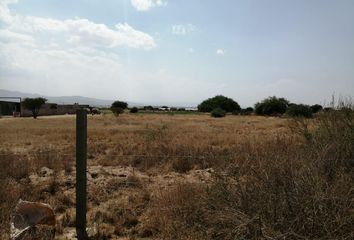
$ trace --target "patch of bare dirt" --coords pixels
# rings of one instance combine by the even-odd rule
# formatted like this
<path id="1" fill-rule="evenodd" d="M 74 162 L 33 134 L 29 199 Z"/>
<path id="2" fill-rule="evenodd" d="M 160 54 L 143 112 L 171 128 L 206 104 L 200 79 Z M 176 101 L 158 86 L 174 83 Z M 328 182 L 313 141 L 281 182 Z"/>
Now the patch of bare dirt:
<path id="1" fill-rule="evenodd" d="M 154 173 L 154 174 L 142 172 L 132 167 L 110 166 L 89 166 L 87 174 L 88 188 L 88 211 L 87 215 L 88 225 L 88 233 L 94 239 L 127 239 L 126 236 L 134 236 L 146 238 L 152 235 L 152 230 L 147 229 L 144 225 L 143 220 L 145 211 L 148 209 L 149 203 L 157 192 L 162 191 L 178 184 L 189 183 L 206 183 L 210 182 L 214 171 L 212 168 L 200 170 L 192 170 L 184 174 L 172 172 L 165 174 Z M 29 176 L 31 185 L 48 194 L 56 194 L 58 200 L 53 207 L 56 213 L 57 229 L 56 239 L 76 239 L 75 226 L 75 170 L 69 173 L 62 171 L 57 173 L 48 167 L 43 167 L 38 173 L 34 173 Z"/>

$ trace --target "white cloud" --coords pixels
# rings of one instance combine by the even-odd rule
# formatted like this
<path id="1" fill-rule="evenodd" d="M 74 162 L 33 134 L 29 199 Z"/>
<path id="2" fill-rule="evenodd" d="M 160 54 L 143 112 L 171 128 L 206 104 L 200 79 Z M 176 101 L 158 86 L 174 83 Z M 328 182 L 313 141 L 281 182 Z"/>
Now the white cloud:
<path id="1" fill-rule="evenodd" d="M 117 90 L 117 94 L 124 94 L 124 83 L 120 77 L 122 74 L 122 66 L 119 62 L 119 57 L 114 54 L 110 54 L 90 49 L 78 48 L 64 49 L 54 49 L 43 47 L 34 47 L 23 45 L 16 43 L 8 43 L 6 44 L 0 43 L 0 47 L 1 65 L 0 70 L 2 74 L 0 78 L 1 85 L 9 89 L 16 89 L 29 92 L 39 92 L 53 94 L 58 93 L 64 95 L 73 95 L 78 94 L 81 90 L 86 92 L 81 94 L 89 94 L 94 95 L 95 91 L 103 95 L 104 90 L 104 86 L 111 86 L 116 84 L 122 87 Z M 104 78 L 105 85 L 101 85 Z"/>
<path id="2" fill-rule="evenodd" d="M 131 3 L 134 8 L 138 11 L 147 11 L 154 7 L 159 6 L 157 7 L 165 6 L 167 5 L 167 1 L 161 0 L 131 0 Z"/>
<path id="3" fill-rule="evenodd" d="M 145 71 L 132 71 L 128 69 L 122 64 L 118 55 L 114 54 L 108 54 L 102 51 L 93 50 L 92 48 L 81 48 L 77 47 L 64 50 L 47 49 L 43 47 L 34 48 L 15 43 L 5 44 L 0 43 L 0 71 L 1 73 L 0 80 L 2 88 L 48 95 L 81 95 L 106 99 L 113 99 L 117 98 L 125 100 L 132 100 L 143 103 L 157 101 L 178 102 L 182 99 L 187 99 L 192 102 L 199 102 L 199 98 L 198 93 L 203 92 L 204 97 L 211 95 L 218 87 L 216 83 L 204 83 L 195 79 L 177 75 L 166 70 L 160 69 L 152 69 Z"/>
<path id="4" fill-rule="evenodd" d="M 7 5 L 9 4 L 16 3 L 17 3 L 17 0 L 0 0 L 0 21 L 2 21 L 6 22 L 11 21 L 12 16 L 11 15 L 10 11 Z"/>
<path id="5" fill-rule="evenodd" d="M 132 100 L 143 103 L 157 101 L 177 102 L 183 99 L 196 102 L 200 101 L 198 94 L 202 92 L 203 98 L 211 95 L 218 88 L 218 84 L 204 82 L 193 77 L 189 78 L 172 72 L 151 68 L 139 68 L 139 64 L 133 63 L 134 69 L 130 66 L 126 66 L 114 48 L 119 47 L 127 47 L 143 49 L 150 49 L 156 45 L 154 39 L 147 34 L 137 30 L 127 24 L 118 24 L 112 27 L 79 18 L 62 20 L 32 16 L 27 16 L 15 14 L 10 11 L 1 11 L 0 16 L 1 29 L 0 34 L 0 88 L 43 94 L 51 96 L 62 95 L 80 95 L 108 99 L 115 99 Z M 2 9 L 9 10 L 6 4 L 0 4 Z"/>
<path id="6" fill-rule="evenodd" d="M 217 49 L 216 52 L 217 55 L 225 55 L 225 50 L 221 49 Z"/>
<path id="7" fill-rule="evenodd" d="M 60 34 L 60 39 L 65 37 L 68 42 L 75 43 L 86 44 L 90 46 L 111 47 L 128 46 L 126 47 L 149 49 L 156 47 L 153 37 L 146 33 L 135 29 L 126 23 L 122 24 L 116 24 L 114 28 L 110 28 L 103 24 L 98 24 L 88 20 L 89 19 L 83 19 L 77 18 L 64 20 L 64 21 L 46 18 L 42 18 L 29 16 L 29 17 L 16 16 L 12 18 L 12 20 L 9 24 L 8 29 L 15 32 L 35 35 L 38 34 L 47 34 L 52 37 L 57 34 Z"/>
<path id="8" fill-rule="evenodd" d="M 148 34 L 135 29 L 127 23 L 119 23 L 112 27 L 94 22 L 87 19 L 77 18 L 62 20 L 17 14 L 11 11 L 8 6 L 10 1 L 0 1 L 0 84 L 0 88 L 13 89 L 28 92 L 38 92 L 50 95 L 70 95 L 105 96 L 111 92 L 111 96 L 118 95 L 125 96 L 130 83 L 129 76 L 124 67 L 120 58 L 112 48 L 125 47 L 147 50 L 156 47 L 155 39 Z"/>
<path id="9" fill-rule="evenodd" d="M 33 37 L 32 37 L 28 35 L 14 32 L 10 31 L 7 29 L 1 30 L 0 28 L 0 42 L 16 42 L 29 43 L 33 44 L 34 40 Z"/>
<path id="10" fill-rule="evenodd" d="M 135 29 L 127 23 L 117 24 L 112 29 L 104 24 L 99 24 L 86 19 L 78 18 L 61 20 L 31 16 L 12 14 L 8 7 L 10 1 L 6 1 L 0 3 L 0 21 L 4 22 L 6 26 L 4 30 L 8 31 L 7 36 L 11 31 L 12 35 L 19 34 L 25 34 L 30 36 L 34 39 L 42 37 L 48 39 L 56 39 L 60 42 L 66 41 L 68 43 L 82 44 L 94 47 L 106 47 L 108 48 L 124 46 L 134 48 L 150 49 L 156 47 L 156 44 L 153 37 L 146 33 Z"/>
<path id="11" fill-rule="evenodd" d="M 173 25 L 172 28 L 172 34 L 179 35 L 185 35 L 194 31 L 195 31 L 195 26 L 191 24 L 186 24 L 188 25 Z"/>

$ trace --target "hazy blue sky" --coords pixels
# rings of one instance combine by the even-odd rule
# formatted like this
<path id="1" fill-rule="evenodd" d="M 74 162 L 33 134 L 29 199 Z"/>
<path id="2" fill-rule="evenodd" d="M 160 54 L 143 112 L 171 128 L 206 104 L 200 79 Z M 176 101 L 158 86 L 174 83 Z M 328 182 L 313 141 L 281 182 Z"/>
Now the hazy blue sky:
<path id="1" fill-rule="evenodd" d="M 245 107 L 251 105 L 269 95 L 285 96 L 292 101 L 310 104 L 329 100 L 332 94 L 354 96 L 354 0 L 348 0 L 158 0 L 21 0 L 0 0 L 0 88 L 49 95 L 80 95 L 108 99 L 119 99 L 145 103 L 151 102 L 170 103 L 197 103 L 206 98 L 220 93 L 233 98 Z"/>

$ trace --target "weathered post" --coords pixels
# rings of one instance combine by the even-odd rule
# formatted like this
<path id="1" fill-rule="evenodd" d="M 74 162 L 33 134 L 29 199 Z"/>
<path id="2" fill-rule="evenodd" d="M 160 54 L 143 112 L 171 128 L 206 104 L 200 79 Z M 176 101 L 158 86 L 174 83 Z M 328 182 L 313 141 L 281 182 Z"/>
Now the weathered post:
<path id="1" fill-rule="evenodd" d="M 85 109 L 78 109 L 76 115 L 76 225 L 77 239 L 82 240 L 87 239 L 86 226 L 86 217 L 87 207 L 86 203 L 87 199 L 87 181 L 86 177 L 87 165 L 87 113 Z"/>

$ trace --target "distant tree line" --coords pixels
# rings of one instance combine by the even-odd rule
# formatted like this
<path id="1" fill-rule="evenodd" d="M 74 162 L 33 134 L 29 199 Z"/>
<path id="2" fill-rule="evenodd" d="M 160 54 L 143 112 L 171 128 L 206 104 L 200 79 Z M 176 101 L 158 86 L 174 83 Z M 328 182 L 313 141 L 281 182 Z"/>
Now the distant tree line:
<path id="1" fill-rule="evenodd" d="M 303 117 L 310 118 L 316 113 L 322 110 L 323 108 L 321 105 L 317 104 L 311 106 L 303 104 L 298 104 L 292 103 L 288 100 L 284 98 L 280 98 L 273 96 L 267 98 L 255 104 L 254 108 L 250 107 L 245 108 L 241 108 L 237 102 L 230 98 L 220 95 L 218 95 L 212 98 L 208 98 L 198 105 L 198 110 L 201 112 L 208 112 L 214 117 L 224 117 L 227 113 L 231 113 L 235 115 L 248 115 L 253 114 L 267 116 L 279 116 L 286 115 L 292 117 Z"/>
<path id="2" fill-rule="evenodd" d="M 285 98 L 279 98 L 275 96 L 270 96 L 255 104 L 254 107 L 241 108 L 237 102 L 231 98 L 220 95 L 216 95 L 215 97 L 209 98 L 201 102 L 198 106 L 198 111 L 210 113 L 212 117 L 224 117 L 228 113 L 235 115 L 249 115 L 253 114 L 267 116 L 279 116 L 286 115 L 292 117 L 303 117 L 310 118 L 321 110 L 330 112 L 331 108 L 324 108 L 318 104 L 312 105 L 298 104 L 292 103 Z M 23 107 L 31 111 L 34 118 L 37 118 L 40 109 L 48 99 L 40 98 L 27 98 L 22 101 Z M 161 108 L 150 106 L 139 107 L 141 108 L 133 107 L 128 110 L 134 114 L 140 111 L 186 111 L 186 108 L 178 108 L 163 106 Z M 129 107 L 127 102 L 117 100 L 112 103 L 110 109 L 116 117 L 123 113 Z M 57 108 L 57 104 L 51 104 L 50 108 L 53 109 Z"/>

